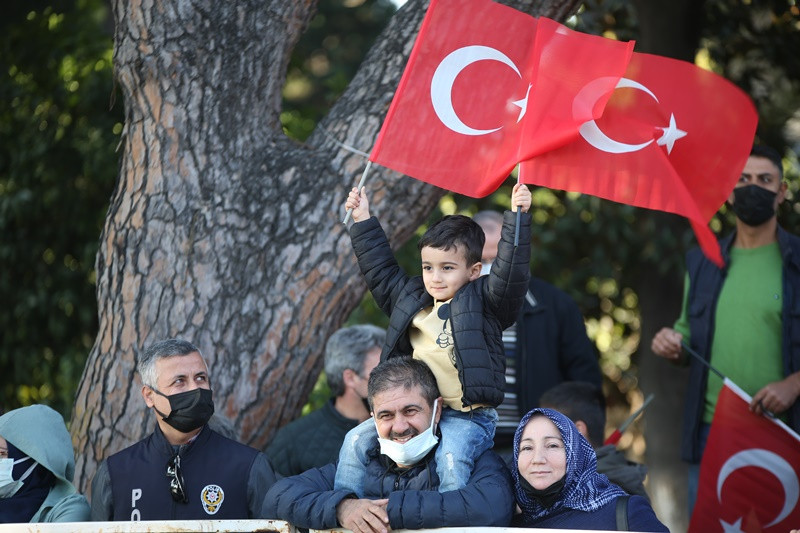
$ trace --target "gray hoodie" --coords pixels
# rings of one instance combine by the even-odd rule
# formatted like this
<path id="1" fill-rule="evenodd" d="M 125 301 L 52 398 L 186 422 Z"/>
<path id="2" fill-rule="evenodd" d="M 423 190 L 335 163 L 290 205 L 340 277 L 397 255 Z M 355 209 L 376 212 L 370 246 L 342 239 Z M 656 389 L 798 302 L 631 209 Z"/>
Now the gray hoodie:
<path id="1" fill-rule="evenodd" d="M 71 522 L 88 521 L 90 517 L 90 509 L 86 498 L 78 492 L 72 483 L 75 467 L 74 453 L 70 436 L 66 429 L 62 416 L 51 408 L 44 405 L 34 405 L 10 411 L 0 417 L 0 434 L 3 438 L 54 474 L 56 481 L 42 505 L 29 522 Z"/>

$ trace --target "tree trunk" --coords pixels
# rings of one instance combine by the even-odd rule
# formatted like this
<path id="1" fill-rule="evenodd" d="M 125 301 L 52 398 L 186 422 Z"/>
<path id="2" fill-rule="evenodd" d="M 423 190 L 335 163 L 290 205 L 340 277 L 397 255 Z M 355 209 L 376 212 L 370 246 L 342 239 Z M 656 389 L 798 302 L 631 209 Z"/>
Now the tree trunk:
<path id="1" fill-rule="evenodd" d="M 290 52 L 315 10 L 317 2 L 298 0 L 242 0 L 235 2 L 200 0 L 129 2 L 114 0 L 116 77 L 126 104 L 119 177 L 101 238 L 97 260 L 99 331 L 79 385 L 71 428 L 77 451 L 76 486 L 86 492 L 99 461 L 143 438 L 155 423 L 140 396 L 141 381 L 135 375 L 135 360 L 145 347 L 162 338 L 181 337 L 198 345 L 209 364 L 217 411 L 231 420 L 244 442 L 262 448 L 276 428 L 297 416 L 320 371 L 322 350 L 328 336 L 342 324 L 365 292 L 342 220 L 345 193 L 356 183 L 365 163 L 362 157 L 338 147 L 321 129 L 343 142 L 366 151 L 371 148 L 400 77 L 424 13 L 425 3 L 412 0 L 398 12 L 368 55 L 354 81 L 305 145 L 292 142 L 283 135 L 279 118 L 282 88 Z M 394 247 L 408 239 L 444 192 L 375 166 L 368 181 L 373 211 L 381 220 Z M 520 7 L 562 19 L 577 8 L 577 0 L 517 3 Z"/>
<path id="2" fill-rule="evenodd" d="M 688 527 L 687 472 L 686 465 L 680 458 L 683 412 L 687 373 L 652 353 L 650 346 L 653 337 L 663 326 L 671 327 L 679 315 L 684 278 L 673 269 L 643 268 L 637 276 L 636 291 L 639 298 L 642 321 L 641 330 L 641 343 L 638 353 L 639 378 L 643 391 L 657 395 L 645 415 L 646 461 L 649 475 L 648 488 L 656 514 L 672 531 L 686 531 Z M 699 41 L 703 9 L 703 1 L 683 0 L 654 2 L 650 0 L 634 0 L 640 27 L 639 51 L 657 54 L 693 62 Z M 688 225 L 685 220 L 668 214 L 652 212 L 646 215 L 656 228 L 676 236 L 685 233 Z M 682 250 L 675 250 L 682 258 Z"/>
<path id="3" fill-rule="evenodd" d="M 682 430 L 683 408 L 687 377 L 686 371 L 653 354 L 650 348 L 651 340 L 661 327 L 672 325 L 679 315 L 682 291 L 682 280 L 679 276 L 665 275 L 652 268 L 644 268 L 638 280 L 636 289 L 639 299 L 642 319 L 638 369 L 641 388 L 646 394 L 655 393 L 655 399 L 647 409 L 645 416 L 646 464 L 648 468 L 648 490 L 657 515 L 671 531 L 686 531 L 688 527 L 687 474 L 686 464 L 680 460 L 680 446 Z M 680 232 L 680 224 L 672 224 Z"/>

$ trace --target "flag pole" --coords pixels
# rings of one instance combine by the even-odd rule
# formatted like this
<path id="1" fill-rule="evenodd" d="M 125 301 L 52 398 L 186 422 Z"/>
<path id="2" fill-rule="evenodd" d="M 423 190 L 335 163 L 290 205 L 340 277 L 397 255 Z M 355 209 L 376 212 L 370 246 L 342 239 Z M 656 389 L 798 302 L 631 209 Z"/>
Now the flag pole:
<path id="1" fill-rule="evenodd" d="M 617 444 L 620 439 L 622 434 L 627 428 L 644 410 L 653 399 L 655 394 L 651 393 L 647 397 L 642 406 L 633 413 L 605 440 L 604 445 L 613 444 Z"/>
<path id="2" fill-rule="evenodd" d="M 368 160 L 359 183 L 357 190 L 358 194 L 360 195 L 361 190 L 364 186 L 367 176 L 371 167 L 372 161 Z M 352 208 L 347 210 L 346 215 L 342 223 L 346 225 L 350 218 L 353 210 Z"/>
<path id="3" fill-rule="evenodd" d="M 709 362 L 704 359 L 695 351 L 688 346 L 685 342 L 681 342 L 682 348 L 688 352 L 692 356 L 704 365 L 706 366 L 719 377 L 724 380 L 728 379 L 719 371 L 712 366 Z M 759 404 L 763 412 L 770 418 L 776 419 L 776 415 L 772 412 L 764 407 L 762 403 L 759 400 Z M 730 381 L 733 383 L 731 379 Z"/>
<path id="4" fill-rule="evenodd" d="M 691 348 L 684 342 L 681 342 L 681 346 L 692 356 L 701 363 L 723 380 L 728 379 L 722 373 L 715 368 L 695 351 Z"/>
<path id="5" fill-rule="evenodd" d="M 515 206 L 517 207 L 516 214 L 515 230 L 514 245 L 515 249 L 519 243 L 519 235 L 521 220 L 521 211 L 520 206 Z M 519 164 L 517 168 L 518 170 L 518 177 L 517 184 L 521 184 L 521 167 Z"/>

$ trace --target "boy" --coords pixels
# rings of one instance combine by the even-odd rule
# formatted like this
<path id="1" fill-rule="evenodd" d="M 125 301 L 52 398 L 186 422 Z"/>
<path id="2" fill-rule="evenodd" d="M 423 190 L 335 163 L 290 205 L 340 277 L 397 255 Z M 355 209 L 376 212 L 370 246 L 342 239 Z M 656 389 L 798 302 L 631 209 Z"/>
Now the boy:
<path id="1" fill-rule="evenodd" d="M 497 416 L 495 408 L 503 399 L 505 372 L 502 331 L 514 322 L 525 295 L 529 278 L 530 238 L 530 193 L 525 185 L 517 184 L 512 191 L 512 211 L 521 210 L 519 245 L 513 246 L 516 213 L 506 211 L 497 260 L 488 276 L 481 277 L 481 257 L 484 241 L 483 229 L 468 217 L 459 215 L 447 216 L 429 228 L 419 242 L 423 276 L 410 277 L 398 266 L 381 225 L 369 213 L 368 199 L 363 189 L 350 191 L 345 207 L 352 210 L 354 223 L 350 230 L 352 243 L 362 272 L 376 302 L 391 319 L 380 359 L 409 354 L 427 363 L 435 375 L 444 405 L 441 421 L 442 442 L 436 452 L 437 473 L 440 479 L 439 492 L 445 492 L 463 487 L 469 479 L 475 458 L 492 446 Z M 348 434 L 342 446 L 334 488 L 350 490 L 361 499 L 367 452 L 375 442 L 374 420 L 367 420 Z M 423 433 L 418 435 L 411 426 L 408 432 L 380 442 L 381 451 L 401 467 L 412 459 L 419 460 L 437 444 L 438 438 Z"/>

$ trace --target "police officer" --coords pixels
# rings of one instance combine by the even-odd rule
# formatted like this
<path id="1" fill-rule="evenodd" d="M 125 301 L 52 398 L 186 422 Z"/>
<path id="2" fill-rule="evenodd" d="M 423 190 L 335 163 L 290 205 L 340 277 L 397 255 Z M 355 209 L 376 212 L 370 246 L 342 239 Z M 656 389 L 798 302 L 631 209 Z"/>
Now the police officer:
<path id="1" fill-rule="evenodd" d="M 276 478 L 271 466 L 263 453 L 224 437 L 208 427 L 207 423 L 214 411 L 208 368 L 199 350 L 189 342 L 172 339 L 156 343 L 145 351 L 137 365 L 142 381 L 142 396 L 147 406 L 152 410 L 157 422 L 154 432 L 143 440 L 109 457 L 101 463 L 92 483 L 92 519 L 96 521 L 120 521 L 194 519 L 238 519 L 259 518 L 264 497 Z"/>

